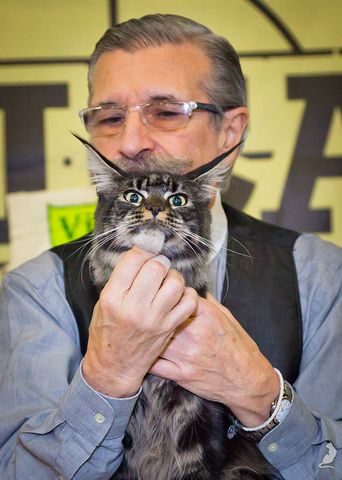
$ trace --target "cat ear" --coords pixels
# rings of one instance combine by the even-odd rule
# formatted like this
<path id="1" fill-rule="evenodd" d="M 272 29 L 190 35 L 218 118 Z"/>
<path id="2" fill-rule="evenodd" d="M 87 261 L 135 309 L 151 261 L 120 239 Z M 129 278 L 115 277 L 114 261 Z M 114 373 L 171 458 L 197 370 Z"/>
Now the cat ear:
<path id="1" fill-rule="evenodd" d="M 108 190 L 112 185 L 112 183 L 115 178 L 123 176 L 124 172 L 120 168 L 110 161 L 104 156 L 92 145 L 86 140 L 81 137 L 77 134 L 73 132 L 70 133 L 85 145 L 88 151 L 88 166 L 90 171 L 92 175 L 92 180 L 95 186 L 98 193 Z"/>
<path id="2" fill-rule="evenodd" d="M 228 165 L 222 161 L 242 144 L 243 140 L 240 141 L 240 142 L 227 151 L 223 153 L 206 164 L 199 167 L 185 174 L 186 178 L 200 184 L 202 189 L 203 193 L 207 192 L 208 198 L 211 198 L 213 194 L 216 194 L 217 189 L 227 189 L 231 176 L 232 164 Z"/>
<path id="3" fill-rule="evenodd" d="M 108 167 L 119 176 L 123 176 L 124 172 L 119 167 L 109 160 L 103 155 L 92 145 L 86 140 L 81 137 L 77 134 L 73 132 L 71 132 L 73 136 L 83 143 L 86 147 L 88 151 L 90 163 L 90 167 L 92 167 L 93 159 L 94 161 L 94 166 L 101 164 L 104 166 Z M 91 168 L 91 172 L 92 171 L 97 169 L 96 168 Z"/>
<path id="4" fill-rule="evenodd" d="M 240 142 L 227 151 L 222 153 L 222 154 L 215 158 L 211 161 L 185 174 L 186 179 L 195 180 L 203 178 L 204 176 L 208 177 L 214 177 L 218 175 L 222 175 L 222 172 L 227 172 L 227 166 L 221 164 L 222 160 L 228 156 L 243 143 L 244 140 L 241 140 Z"/>

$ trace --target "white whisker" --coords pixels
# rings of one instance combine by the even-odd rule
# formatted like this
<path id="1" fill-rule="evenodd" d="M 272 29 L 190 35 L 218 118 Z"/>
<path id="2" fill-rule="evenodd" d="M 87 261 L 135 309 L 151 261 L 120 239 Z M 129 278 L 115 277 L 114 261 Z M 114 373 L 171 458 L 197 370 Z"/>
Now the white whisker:
<path id="1" fill-rule="evenodd" d="M 247 247 L 236 238 L 232 236 L 230 236 L 230 238 L 241 246 L 247 252 L 246 254 L 227 248 L 227 252 L 228 251 L 231 253 L 245 257 L 250 258 L 252 264 L 253 262 L 253 257 Z"/>
<path id="2" fill-rule="evenodd" d="M 175 231 L 174 233 L 182 239 L 190 248 L 193 251 L 197 258 L 199 257 L 198 252 L 196 252 L 196 251 L 189 240 L 186 238 L 186 234 L 184 235 L 179 231 Z"/>

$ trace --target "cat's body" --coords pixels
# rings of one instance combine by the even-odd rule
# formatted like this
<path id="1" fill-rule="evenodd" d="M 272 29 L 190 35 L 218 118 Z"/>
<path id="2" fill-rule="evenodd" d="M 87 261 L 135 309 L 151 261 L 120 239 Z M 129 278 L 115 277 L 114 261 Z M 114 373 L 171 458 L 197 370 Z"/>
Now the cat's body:
<path id="1" fill-rule="evenodd" d="M 107 281 L 120 254 L 136 244 L 167 256 L 172 266 L 183 274 L 186 284 L 193 287 L 204 297 L 206 289 L 208 256 L 210 249 L 210 215 L 209 204 L 212 192 L 208 185 L 208 179 L 199 178 L 195 180 L 182 176 L 163 173 L 132 174 L 128 175 L 109 169 L 94 152 L 90 151 L 93 163 L 92 169 L 99 197 L 95 220 L 95 228 L 90 255 L 90 261 L 95 283 L 100 290 Z M 124 440 L 125 453 L 122 465 L 112 478 L 118 480 L 211 480 L 270 479 L 270 467 L 256 446 L 237 436 L 228 440 L 227 431 L 231 421 L 229 410 L 224 405 L 200 398 L 171 381 L 147 374 L 143 383 L 142 390 L 131 417 Z"/>

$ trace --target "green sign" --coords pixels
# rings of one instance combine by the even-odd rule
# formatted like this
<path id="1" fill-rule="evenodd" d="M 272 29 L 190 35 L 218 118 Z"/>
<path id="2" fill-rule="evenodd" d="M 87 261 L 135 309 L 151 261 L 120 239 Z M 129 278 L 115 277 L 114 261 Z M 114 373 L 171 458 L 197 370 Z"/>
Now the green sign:
<path id="1" fill-rule="evenodd" d="M 86 204 L 62 206 L 48 205 L 48 221 L 51 247 L 74 240 L 92 231 L 94 226 L 94 214 L 96 203 L 92 203 L 90 204 Z"/>

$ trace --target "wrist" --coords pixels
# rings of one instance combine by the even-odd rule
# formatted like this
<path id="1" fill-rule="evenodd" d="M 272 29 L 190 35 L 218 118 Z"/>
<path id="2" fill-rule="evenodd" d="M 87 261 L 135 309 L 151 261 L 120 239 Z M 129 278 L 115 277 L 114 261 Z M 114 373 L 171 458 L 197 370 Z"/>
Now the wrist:
<path id="1" fill-rule="evenodd" d="M 98 365 L 94 366 L 85 356 L 81 364 L 81 374 L 88 385 L 97 392 L 112 398 L 126 398 L 133 397 L 139 391 L 142 381 L 135 380 L 133 381 L 130 377 L 120 375 L 115 372 L 109 372 Z"/>
<path id="2" fill-rule="evenodd" d="M 260 380 L 250 381 L 249 388 L 249 395 L 246 394 L 244 400 L 244 404 L 241 404 L 241 399 L 239 399 L 239 404 L 235 407 L 229 404 L 229 408 L 240 423 L 247 427 L 256 427 L 267 421 L 270 416 L 271 407 L 274 400 L 278 398 L 281 387 L 280 379 L 275 369 L 271 365 L 264 379 Z"/>
<path id="3" fill-rule="evenodd" d="M 290 384 L 284 380 L 280 372 L 276 368 L 275 370 L 280 380 L 280 391 L 278 397 L 272 402 L 269 417 L 266 421 L 261 424 L 254 427 L 247 427 L 242 425 L 237 419 L 233 420 L 233 424 L 228 428 L 228 437 L 232 438 L 237 432 L 243 437 L 251 441 L 258 442 L 267 434 L 272 430 L 280 423 L 282 422 L 289 412 L 292 404 L 293 393 Z"/>

